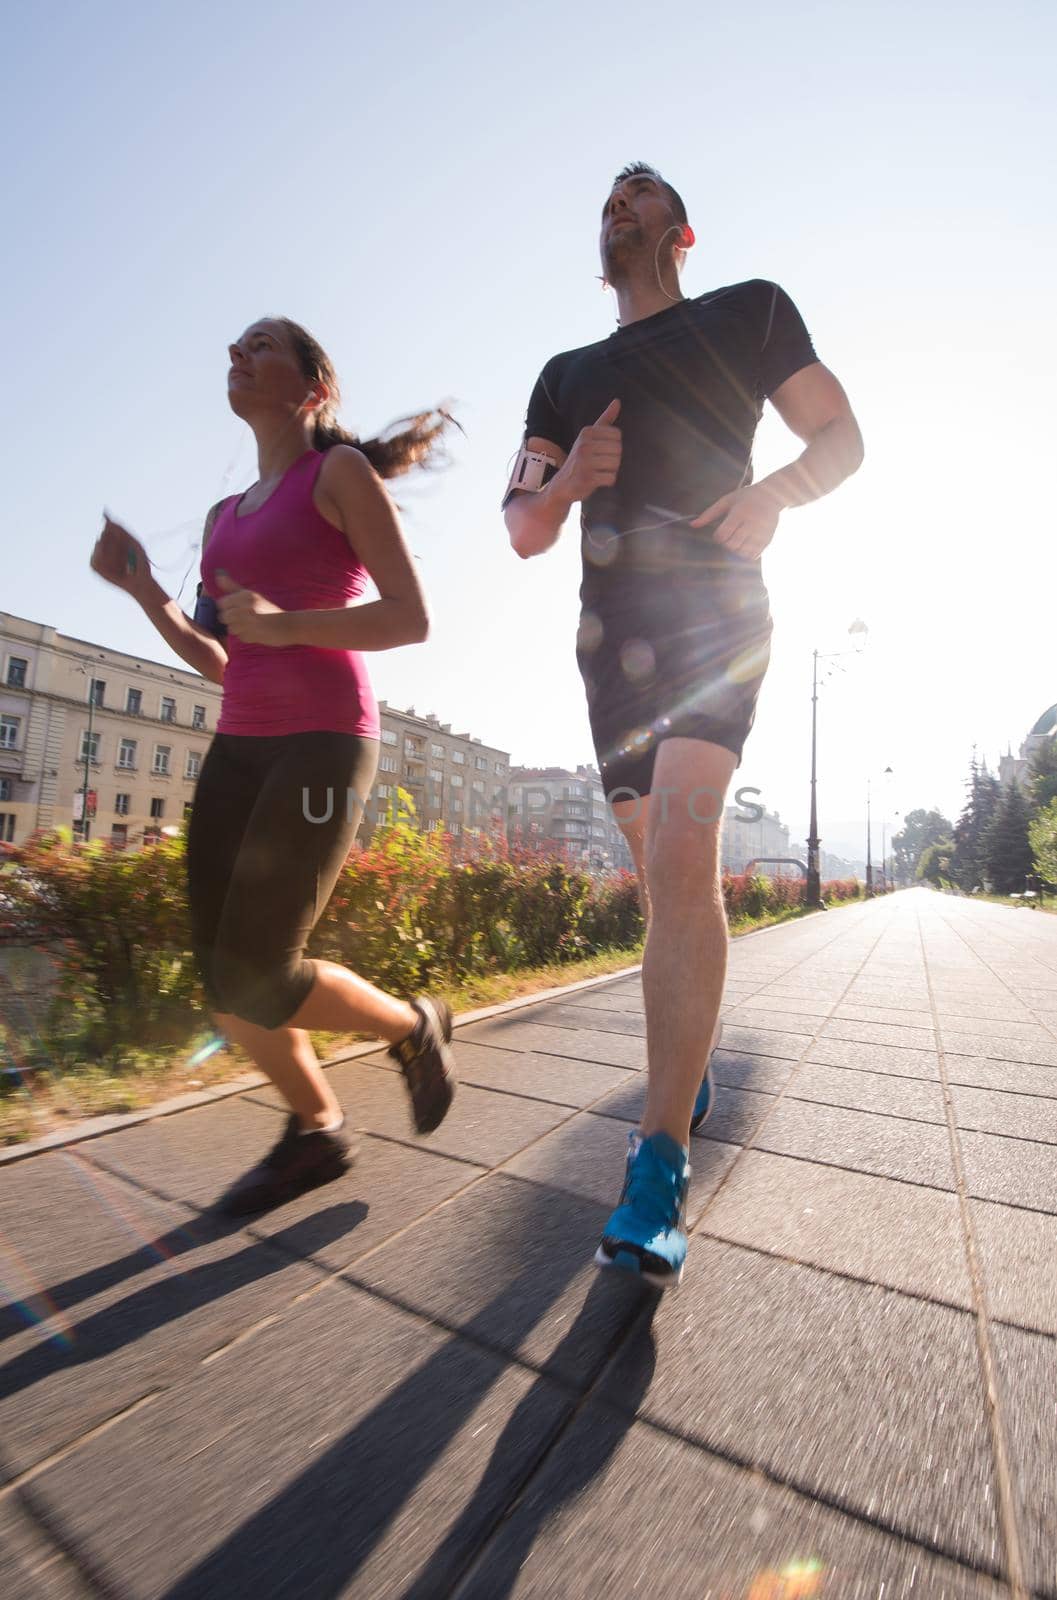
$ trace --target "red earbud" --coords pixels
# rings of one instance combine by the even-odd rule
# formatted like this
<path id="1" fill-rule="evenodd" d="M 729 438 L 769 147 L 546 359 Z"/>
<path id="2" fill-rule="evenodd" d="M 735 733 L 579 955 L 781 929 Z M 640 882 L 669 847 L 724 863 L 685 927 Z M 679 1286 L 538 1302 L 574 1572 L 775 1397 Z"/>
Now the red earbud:
<path id="1" fill-rule="evenodd" d="M 692 228 L 688 224 L 684 226 L 682 234 L 682 244 L 683 248 L 690 248 L 696 243 L 695 235 Z"/>

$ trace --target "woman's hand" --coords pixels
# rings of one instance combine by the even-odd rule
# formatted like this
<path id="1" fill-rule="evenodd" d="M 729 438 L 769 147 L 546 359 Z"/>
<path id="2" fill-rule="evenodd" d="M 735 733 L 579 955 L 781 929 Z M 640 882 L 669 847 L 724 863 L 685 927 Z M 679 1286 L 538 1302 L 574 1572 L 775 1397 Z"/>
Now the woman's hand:
<path id="1" fill-rule="evenodd" d="M 104 512 L 104 527 L 95 544 L 90 561 L 91 568 L 106 581 L 135 597 L 139 595 L 151 577 L 150 562 L 144 547 L 130 532 Z"/>
<path id="2" fill-rule="evenodd" d="M 235 636 L 244 642 L 274 646 L 289 644 L 288 621 L 289 614 L 257 593 L 240 587 L 225 571 L 217 570 L 217 585 L 224 592 L 216 605 L 220 619 Z"/>

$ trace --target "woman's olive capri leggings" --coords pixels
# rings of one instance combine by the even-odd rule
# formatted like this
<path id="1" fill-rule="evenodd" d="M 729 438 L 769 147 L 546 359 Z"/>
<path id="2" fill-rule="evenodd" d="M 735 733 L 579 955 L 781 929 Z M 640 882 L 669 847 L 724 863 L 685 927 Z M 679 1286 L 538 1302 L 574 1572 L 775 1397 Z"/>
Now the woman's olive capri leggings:
<path id="1" fill-rule="evenodd" d="M 311 732 L 271 737 L 215 735 L 197 783 L 188 836 L 187 865 L 193 947 L 210 1007 L 270 1029 L 285 1025 L 301 1006 L 314 983 L 314 963 L 303 956 L 306 943 L 331 894 L 354 838 L 378 765 L 378 740 L 343 733 Z"/>

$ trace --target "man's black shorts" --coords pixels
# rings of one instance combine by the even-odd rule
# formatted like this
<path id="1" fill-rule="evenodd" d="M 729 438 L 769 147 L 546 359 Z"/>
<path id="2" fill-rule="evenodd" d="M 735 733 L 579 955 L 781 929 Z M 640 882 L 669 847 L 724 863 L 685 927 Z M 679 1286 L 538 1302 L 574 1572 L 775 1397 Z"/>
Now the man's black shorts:
<path id="1" fill-rule="evenodd" d="M 643 795 L 650 792 L 657 749 L 663 739 L 678 736 L 716 743 L 740 757 L 754 720 L 757 700 L 768 665 L 772 627 L 768 597 L 758 564 L 726 556 L 694 563 L 675 559 L 671 540 L 659 541 L 656 561 L 627 561 L 631 551 L 621 551 L 620 572 L 598 573 L 598 582 L 585 581 L 576 656 L 587 694 L 590 723 L 603 786 L 608 797 L 617 789 Z"/>

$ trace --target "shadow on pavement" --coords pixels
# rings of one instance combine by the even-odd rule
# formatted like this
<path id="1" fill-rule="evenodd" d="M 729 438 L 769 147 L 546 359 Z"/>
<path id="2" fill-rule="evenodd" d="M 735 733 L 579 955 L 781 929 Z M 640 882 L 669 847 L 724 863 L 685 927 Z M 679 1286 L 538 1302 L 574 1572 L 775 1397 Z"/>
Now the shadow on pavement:
<path id="1" fill-rule="evenodd" d="M 56 1373 L 108 1356 L 166 1324 L 174 1322 L 250 1284 L 289 1269 L 292 1258 L 303 1259 L 327 1237 L 332 1242 L 345 1237 L 367 1217 L 369 1207 L 361 1200 L 328 1208 L 263 1241 L 250 1243 L 242 1251 L 171 1273 L 74 1324 L 72 1342 L 51 1341 L 34 1346 L 0 1367 L 0 1401 Z M 177 1260 L 192 1250 L 205 1248 L 231 1237 L 235 1228 L 199 1220 L 155 1240 L 148 1252 L 145 1248 L 46 1291 L 62 1309 L 122 1280 L 158 1266 L 156 1251 Z"/>
<path id="2" fill-rule="evenodd" d="M 448 1453 L 457 1457 L 457 1438 L 478 1413 L 498 1380 L 512 1372 L 509 1363 L 454 1334 L 426 1361 L 390 1390 L 346 1435 L 165 1592 L 164 1600 L 191 1600 L 250 1593 L 258 1600 L 301 1594 L 328 1600 L 350 1593 L 349 1584 L 394 1527 L 413 1493 Z M 406 1523 L 394 1544 L 393 1562 L 406 1562 L 408 1599 L 422 1600 L 448 1592 L 502 1518 L 568 1420 L 578 1398 L 541 1373 L 513 1409 L 483 1470 L 474 1467 L 461 1484 L 463 1509 L 425 1564 Z M 580 1249 L 568 1253 L 545 1279 L 514 1238 L 508 1238 L 499 1273 L 521 1260 L 521 1270 L 463 1326 L 468 1337 L 487 1343 L 498 1321 L 517 1342 L 542 1320 L 585 1263 Z M 621 1273 L 596 1278 L 544 1371 L 552 1370 L 566 1346 L 582 1364 L 582 1386 L 587 1389 L 643 1308 L 651 1319 L 656 1297 L 635 1285 L 631 1296 Z M 633 1417 L 625 1412 L 624 1426 L 608 1430 L 597 1452 L 581 1454 L 569 1490 L 578 1493 L 605 1464 Z M 503 1571 L 507 1585 L 541 1524 L 528 1520 Z M 646 1356 L 636 1370 L 636 1386 L 644 1395 L 653 1371 Z M 414 1514 L 428 1523 L 437 1513 L 426 1495 Z M 583 1348 L 594 1332 L 595 1353 L 589 1364 L 583 1364 Z M 524 1226 L 531 1229 L 532 1203 L 527 1193 Z M 448 1489 L 441 1483 L 436 1498 L 443 1504 Z M 609 1332 L 598 1338 L 600 1313 Z"/>

